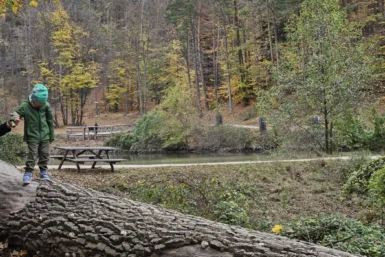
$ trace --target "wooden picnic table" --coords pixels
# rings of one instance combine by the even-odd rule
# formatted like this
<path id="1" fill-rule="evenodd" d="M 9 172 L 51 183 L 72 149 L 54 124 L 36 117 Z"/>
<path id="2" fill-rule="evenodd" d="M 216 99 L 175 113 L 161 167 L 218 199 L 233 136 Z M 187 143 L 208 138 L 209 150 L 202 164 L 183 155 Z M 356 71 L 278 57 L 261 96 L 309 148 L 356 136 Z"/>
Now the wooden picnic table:
<path id="1" fill-rule="evenodd" d="M 63 155 L 54 155 L 49 157 L 61 160 L 58 169 L 59 171 L 65 161 L 75 163 L 77 167 L 78 171 L 80 171 L 80 167 L 79 164 L 83 164 L 87 162 L 91 162 L 93 163 L 91 168 L 94 169 L 97 162 L 105 162 L 109 163 L 112 171 L 114 171 L 114 166 L 112 165 L 118 162 L 124 161 L 126 159 L 109 159 L 109 152 L 116 150 L 119 148 L 111 147 L 83 147 L 63 146 L 53 147 L 62 151 L 63 151 Z"/>

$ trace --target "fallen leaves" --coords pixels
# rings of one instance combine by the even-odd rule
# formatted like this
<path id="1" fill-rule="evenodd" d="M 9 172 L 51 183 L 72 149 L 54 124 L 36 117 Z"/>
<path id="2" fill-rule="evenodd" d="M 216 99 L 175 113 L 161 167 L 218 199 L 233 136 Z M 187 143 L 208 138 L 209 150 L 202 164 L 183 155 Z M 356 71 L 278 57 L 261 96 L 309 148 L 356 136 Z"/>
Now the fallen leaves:
<path id="1" fill-rule="evenodd" d="M 8 242 L 6 241 L 4 242 L 0 242 L 0 257 L 26 257 L 30 256 L 35 257 L 39 257 L 36 255 L 29 255 L 27 250 L 23 250 L 9 249 L 8 246 Z"/>

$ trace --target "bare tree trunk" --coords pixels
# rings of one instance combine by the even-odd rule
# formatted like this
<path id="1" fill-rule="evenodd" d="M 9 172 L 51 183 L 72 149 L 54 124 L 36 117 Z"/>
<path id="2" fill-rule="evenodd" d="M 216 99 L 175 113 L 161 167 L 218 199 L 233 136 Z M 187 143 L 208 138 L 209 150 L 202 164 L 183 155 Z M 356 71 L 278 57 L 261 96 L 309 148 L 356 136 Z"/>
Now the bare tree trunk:
<path id="1" fill-rule="evenodd" d="M 204 101 L 204 105 L 206 110 L 209 110 L 209 107 L 207 94 L 206 83 L 204 74 L 203 55 L 201 44 L 201 22 L 200 13 L 199 13 L 198 18 L 198 34 L 197 36 L 198 50 L 199 64 L 201 77 L 203 93 Z M 202 1 L 199 1 L 199 12 L 200 12 L 201 9 Z"/>
<path id="2" fill-rule="evenodd" d="M 139 103 L 140 115 L 144 114 L 143 111 L 143 104 L 144 106 L 143 97 L 142 82 L 142 78 L 140 64 L 140 57 L 139 59 L 140 52 L 140 48 L 139 44 L 141 43 L 137 39 L 136 46 L 137 54 L 136 52 L 137 58 L 137 88 Z"/>
<path id="3" fill-rule="evenodd" d="M 127 83 L 126 88 L 125 98 L 126 102 L 125 107 L 125 115 L 127 116 L 129 112 L 128 110 L 129 108 L 129 83 Z"/>
<path id="4" fill-rule="evenodd" d="M 21 93 L 21 83 L 17 83 L 17 81 L 15 79 L 15 71 L 17 56 L 17 54 L 15 46 L 13 46 L 13 59 L 12 74 L 13 82 L 14 80 L 17 86 L 17 97 L 18 105 L 22 104 L 21 103 L 22 94 Z"/>
<path id="5" fill-rule="evenodd" d="M 384 0 L 379 0 L 380 9 L 382 17 L 383 17 L 384 19 L 385 15 Z"/>
<path id="6" fill-rule="evenodd" d="M 75 126 L 76 124 L 76 107 L 73 105 L 75 105 L 74 101 L 75 97 L 72 89 L 70 89 L 70 100 L 71 98 L 70 106 L 71 118 L 71 122 L 72 126 Z"/>
<path id="7" fill-rule="evenodd" d="M 1 85 L 3 100 L 2 100 L 4 105 L 2 109 L 3 114 L 7 114 L 7 105 L 8 99 L 7 101 L 6 86 L 6 75 L 5 77 L 6 69 L 6 63 L 7 62 L 3 61 L 1 63 L 1 78 L 0 76 Z M 0 55 L 1 60 L 6 60 L 6 45 L 4 44 L 1 46 Z M 2 34 L 0 29 L 0 38 L 2 38 Z"/>
<path id="8" fill-rule="evenodd" d="M 218 55 L 217 41 L 219 38 L 219 26 L 217 32 L 218 32 L 218 36 L 216 39 L 215 25 L 215 21 L 213 21 L 213 63 L 214 81 L 214 87 L 215 87 L 214 91 L 214 95 L 216 104 L 218 104 L 218 91 L 219 87 L 218 78 L 218 61 L 217 63 Z"/>
<path id="9" fill-rule="evenodd" d="M 271 28 L 269 20 L 268 22 L 268 30 L 269 44 L 271 59 L 272 63 L 274 63 L 275 62 L 273 50 L 272 37 L 271 32 Z"/>
<path id="10" fill-rule="evenodd" d="M 198 256 L 215 257 L 267 256 L 282 257 L 314 257 L 319 256 L 338 257 L 353 257 L 353 255 L 305 242 L 301 242 L 282 237 L 219 223 L 150 205 L 129 200 L 105 193 L 85 189 L 69 184 L 53 181 L 37 180 L 26 186 L 21 186 L 22 174 L 12 166 L 0 161 L 0 239 L 8 239 L 9 246 L 22 248 L 33 254 L 38 252 L 40 257 L 62 256 L 129 257 L 139 256 L 158 257 Z"/>
<path id="11" fill-rule="evenodd" d="M 147 112 L 147 50 L 148 44 L 147 42 L 147 47 L 143 36 L 144 32 L 143 31 L 143 24 L 144 16 L 143 18 L 145 0 L 142 0 L 141 17 L 141 32 L 140 30 L 141 35 L 140 36 L 142 45 L 141 54 L 142 52 L 143 66 L 143 77 L 142 86 L 143 86 L 142 90 L 142 94 L 143 100 L 142 99 L 143 104 L 143 108 L 141 113 L 144 114 Z M 149 40 L 149 36 L 148 34 L 147 40 Z"/>
<path id="12" fill-rule="evenodd" d="M 324 122 L 324 126 L 325 144 L 325 151 L 328 155 L 329 153 L 329 120 L 327 106 L 326 94 L 324 93 L 324 104 L 323 108 Z"/>
<path id="13" fill-rule="evenodd" d="M 237 0 L 235 0 L 233 1 L 234 9 L 234 21 L 236 29 L 236 46 L 238 49 L 238 55 L 239 69 L 241 77 L 241 81 L 244 82 L 245 82 L 244 62 L 241 46 L 240 31 L 240 24 L 238 14 Z"/>
<path id="14" fill-rule="evenodd" d="M 68 125 L 68 114 L 66 100 L 62 93 L 59 93 L 59 97 L 61 109 L 62 115 L 63 125 Z M 59 87 L 61 87 L 62 81 L 62 66 L 60 63 L 59 68 Z"/>
<path id="15" fill-rule="evenodd" d="M 278 45 L 278 41 L 277 24 L 276 13 L 274 8 L 274 4 L 270 3 L 270 1 L 268 0 L 266 0 L 266 3 L 269 10 L 270 10 L 273 17 L 273 28 L 274 32 L 275 48 L 276 67 L 277 67 L 279 73 L 279 58 Z M 273 46 L 271 40 L 271 32 L 269 27 L 269 35 L 270 39 L 271 55 L 273 52 Z"/>
<path id="16" fill-rule="evenodd" d="M 32 72 L 32 55 L 30 47 L 31 37 L 30 25 L 28 21 L 27 22 L 28 17 L 24 17 L 25 21 L 24 19 L 25 25 L 24 23 L 26 34 L 26 38 L 27 42 L 25 42 L 26 50 L 26 59 L 27 77 L 27 82 L 28 92 L 31 92 L 32 86 L 31 88 L 32 80 L 31 74 Z"/>
<path id="17" fill-rule="evenodd" d="M 198 71 L 198 66 L 197 49 L 196 36 L 195 25 L 191 20 L 191 28 L 193 44 L 194 65 L 195 71 L 195 76 L 196 94 L 197 108 L 200 116 L 202 117 L 203 115 L 202 111 L 200 97 L 201 99 L 200 92 L 199 82 Z"/>
<path id="18" fill-rule="evenodd" d="M 226 24 L 224 25 L 225 41 L 225 53 L 226 59 L 227 77 L 228 87 L 228 91 L 229 107 L 230 113 L 233 113 L 232 93 L 231 86 L 231 81 L 230 66 L 229 61 L 228 44 L 228 40 Z"/>
<path id="19" fill-rule="evenodd" d="M 187 35 L 186 50 L 186 58 L 185 56 L 186 62 L 186 69 L 188 80 L 188 85 L 190 89 L 192 87 L 191 82 L 190 70 L 190 66 L 189 55 L 190 57 L 189 50 L 189 40 L 188 33 L 187 31 Z"/>

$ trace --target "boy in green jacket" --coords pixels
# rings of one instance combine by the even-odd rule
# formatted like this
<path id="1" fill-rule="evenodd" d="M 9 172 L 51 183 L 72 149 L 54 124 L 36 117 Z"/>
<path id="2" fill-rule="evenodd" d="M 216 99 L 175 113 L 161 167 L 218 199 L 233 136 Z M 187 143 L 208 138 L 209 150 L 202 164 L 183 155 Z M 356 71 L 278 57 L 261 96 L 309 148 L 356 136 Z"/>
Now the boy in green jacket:
<path id="1" fill-rule="evenodd" d="M 47 172 L 47 167 L 49 159 L 49 145 L 54 139 L 53 115 L 49 103 L 47 102 L 48 98 L 48 90 L 43 84 L 37 84 L 33 89 L 31 94 L 28 99 L 21 104 L 16 111 L 24 120 L 24 140 L 28 145 L 28 153 L 26 162 L 25 173 L 23 179 L 23 183 L 26 185 L 30 183 L 32 178 L 32 172 L 36 163 L 36 159 L 38 159 L 38 164 L 40 171 L 40 178 L 50 180 L 50 178 Z"/>

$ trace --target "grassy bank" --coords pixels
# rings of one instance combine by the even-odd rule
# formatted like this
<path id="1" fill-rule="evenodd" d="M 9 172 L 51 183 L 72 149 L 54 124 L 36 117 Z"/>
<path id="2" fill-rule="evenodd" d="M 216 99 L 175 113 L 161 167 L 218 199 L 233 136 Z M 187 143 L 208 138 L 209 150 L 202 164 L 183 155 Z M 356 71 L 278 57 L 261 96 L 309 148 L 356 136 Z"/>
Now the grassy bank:
<path id="1" fill-rule="evenodd" d="M 124 196 L 134 200 L 155 204 L 168 208 L 226 223 L 239 225 L 260 230 L 271 231 L 272 226 L 291 221 L 296 218 L 320 214 L 340 214 L 354 218 L 360 218 L 364 210 L 351 200 L 341 200 L 339 196 L 341 188 L 346 179 L 350 163 L 343 161 L 319 161 L 317 162 L 291 163 L 273 163 L 238 165 L 202 166 L 123 169 L 113 173 L 103 170 L 83 171 L 79 173 L 72 171 L 51 172 L 55 178 L 83 186 Z"/>

